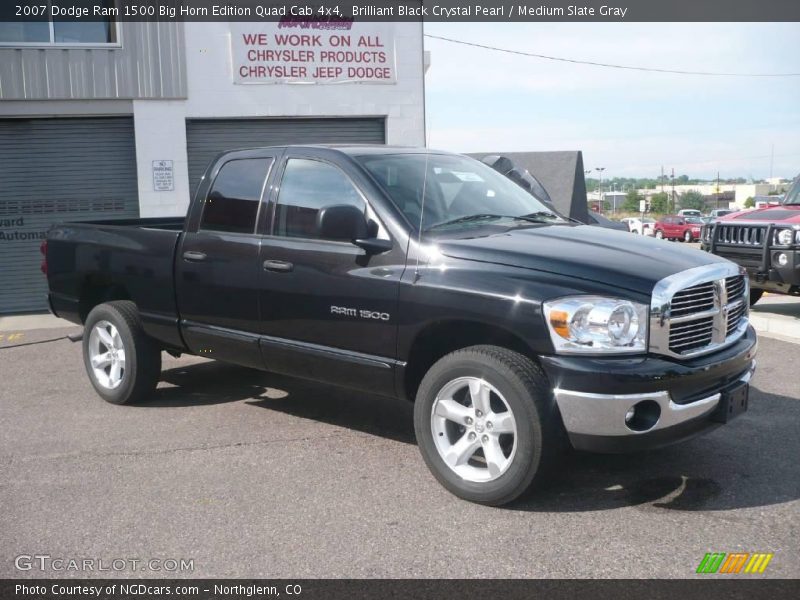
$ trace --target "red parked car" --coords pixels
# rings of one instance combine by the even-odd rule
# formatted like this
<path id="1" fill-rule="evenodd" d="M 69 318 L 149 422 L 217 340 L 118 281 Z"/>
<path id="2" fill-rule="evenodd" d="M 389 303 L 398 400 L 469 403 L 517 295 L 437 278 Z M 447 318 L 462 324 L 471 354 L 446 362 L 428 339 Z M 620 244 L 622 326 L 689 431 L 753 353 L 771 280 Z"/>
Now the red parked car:
<path id="1" fill-rule="evenodd" d="M 655 225 L 655 236 L 660 239 L 679 239 L 688 242 L 700 239 L 703 222 L 700 218 L 694 217 L 685 217 L 674 215 L 662 217 Z"/>

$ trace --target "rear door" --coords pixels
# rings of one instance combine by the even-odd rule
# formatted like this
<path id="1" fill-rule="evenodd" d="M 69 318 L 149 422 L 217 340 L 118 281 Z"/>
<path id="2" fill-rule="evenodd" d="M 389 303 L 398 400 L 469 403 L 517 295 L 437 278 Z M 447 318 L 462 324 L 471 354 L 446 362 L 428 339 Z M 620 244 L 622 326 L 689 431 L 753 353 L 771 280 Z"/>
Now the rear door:
<path id="1" fill-rule="evenodd" d="M 258 341 L 259 315 L 260 235 L 257 231 L 258 216 L 279 151 L 259 151 L 230 155 L 210 173 L 210 181 L 200 186 L 197 199 L 176 257 L 176 286 L 185 342 L 194 353 L 254 367 L 263 367 Z"/>
<path id="2" fill-rule="evenodd" d="M 345 164 L 321 158 L 302 148 L 289 148 L 282 162 L 280 179 L 274 193 L 271 234 L 263 239 L 261 251 L 261 306 L 264 360 L 269 370 L 342 384 L 379 393 L 393 393 L 398 316 L 397 309 L 399 282 L 405 267 L 405 251 L 396 241 L 388 252 L 370 255 L 352 243 L 321 238 L 316 227 L 316 216 L 323 206 L 347 204 L 363 210 L 376 238 L 391 239 L 356 180 L 360 175 Z"/>

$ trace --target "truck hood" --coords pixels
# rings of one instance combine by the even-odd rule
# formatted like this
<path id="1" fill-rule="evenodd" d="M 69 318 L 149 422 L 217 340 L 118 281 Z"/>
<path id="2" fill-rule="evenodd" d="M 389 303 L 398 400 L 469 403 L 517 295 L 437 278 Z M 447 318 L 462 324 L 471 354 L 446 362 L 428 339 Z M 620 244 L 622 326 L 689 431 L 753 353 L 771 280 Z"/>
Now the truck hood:
<path id="1" fill-rule="evenodd" d="M 747 222 L 759 223 L 770 222 L 780 222 L 790 224 L 800 224 L 800 205 L 780 205 L 778 206 L 771 206 L 744 212 L 735 213 L 718 219 L 719 222 L 732 222 L 736 223 Z"/>
<path id="2" fill-rule="evenodd" d="M 437 247 L 443 255 L 456 258 L 524 268 L 613 285 L 642 294 L 650 295 L 654 286 L 659 280 L 678 272 L 700 266 L 728 261 L 721 258 L 681 244 L 617 231 L 588 226 L 547 226 L 522 228 L 480 237 L 437 240 Z"/>

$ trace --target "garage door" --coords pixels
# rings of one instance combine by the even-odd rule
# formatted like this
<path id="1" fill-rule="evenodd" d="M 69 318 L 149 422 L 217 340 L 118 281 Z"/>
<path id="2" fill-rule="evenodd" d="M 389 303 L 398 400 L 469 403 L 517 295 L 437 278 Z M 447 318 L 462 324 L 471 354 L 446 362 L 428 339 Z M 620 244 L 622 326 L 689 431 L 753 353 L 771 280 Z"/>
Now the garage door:
<path id="1" fill-rule="evenodd" d="M 0 119 L 0 273 L 2 277 L 0 288 L 0 314 L 45 310 L 47 285 L 44 275 L 40 271 L 40 243 L 51 224 L 69 221 L 138 217 L 138 198 L 133 118 L 112 118 L 48 119 Z"/>
<path id="2" fill-rule="evenodd" d="M 276 145 L 310 143 L 385 143 L 385 122 L 383 118 L 318 118 L 314 119 L 259 119 L 189 120 L 186 127 L 189 179 L 193 193 L 209 163 L 220 152 L 242 148 Z"/>

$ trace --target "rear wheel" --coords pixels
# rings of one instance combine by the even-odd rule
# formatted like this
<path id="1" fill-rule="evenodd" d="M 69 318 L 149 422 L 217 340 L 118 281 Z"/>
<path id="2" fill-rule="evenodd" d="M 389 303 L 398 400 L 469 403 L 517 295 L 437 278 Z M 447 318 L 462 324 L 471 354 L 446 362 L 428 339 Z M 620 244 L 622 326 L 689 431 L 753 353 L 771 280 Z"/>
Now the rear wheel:
<path id="1" fill-rule="evenodd" d="M 664 234 L 663 230 L 657 230 L 655 234 L 655 237 L 659 239 L 664 239 Z"/>
<path id="2" fill-rule="evenodd" d="M 452 493 L 466 500 L 489 505 L 501 505 L 516 499 L 533 485 L 543 480 L 556 462 L 564 445 L 563 428 L 547 378 L 538 366 L 525 356 L 507 349 L 493 346 L 474 346 L 445 355 L 426 374 L 417 393 L 414 417 L 417 440 L 424 460 L 437 480 Z"/>
<path id="3" fill-rule="evenodd" d="M 750 307 L 754 305 L 760 300 L 764 293 L 764 289 L 751 289 L 750 292 L 750 301 L 749 299 Z"/>
<path id="4" fill-rule="evenodd" d="M 144 332 L 136 305 L 129 301 L 116 301 L 99 305 L 90 312 L 85 323 L 83 342 L 83 353 L 86 370 L 93 387 L 102 398 L 111 403 L 118 404 L 140 401 L 148 397 L 156 387 L 161 369 L 161 350 Z"/>

